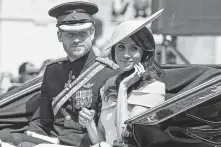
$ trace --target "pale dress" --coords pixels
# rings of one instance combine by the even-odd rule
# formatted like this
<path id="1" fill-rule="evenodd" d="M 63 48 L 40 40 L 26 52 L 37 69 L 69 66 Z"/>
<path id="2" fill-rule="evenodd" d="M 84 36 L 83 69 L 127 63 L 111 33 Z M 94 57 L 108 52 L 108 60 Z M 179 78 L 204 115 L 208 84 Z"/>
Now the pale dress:
<path id="1" fill-rule="evenodd" d="M 153 107 L 165 101 L 165 84 L 159 81 L 156 81 L 155 79 L 155 81 L 151 83 L 146 85 L 140 89 L 138 90 L 133 90 L 129 98 L 128 99 L 128 104 L 131 105 L 137 105 L 147 107 Z M 102 125 L 105 132 L 106 142 L 111 145 L 113 144 L 113 141 L 117 139 L 117 135 L 115 122 L 116 114 L 116 101 L 113 101 L 113 99 L 108 99 L 108 101 L 105 101 L 104 95 L 104 91 L 108 89 L 108 87 L 109 87 L 115 83 L 115 81 L 116 77 L 112 77 L 114 78 L 109 79 L 101 90 L 102 104 L 101 114 L 100 117 L 100 121 Z M 163 95 L 163 98 L 162 96 L 158 98 L 157 99 L 149 96 L 148 94 L 156 94 Z M 128 110 L 130 114 L 130 112 L 132 110 Z"/>

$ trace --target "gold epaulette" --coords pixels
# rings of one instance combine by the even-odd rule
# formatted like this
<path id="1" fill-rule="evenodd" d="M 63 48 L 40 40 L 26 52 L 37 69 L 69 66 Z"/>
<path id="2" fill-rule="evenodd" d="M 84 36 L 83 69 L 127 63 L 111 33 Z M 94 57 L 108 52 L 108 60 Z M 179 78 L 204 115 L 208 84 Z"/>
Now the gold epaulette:
<path id="1" fill-rule="evenodd" d="M 119 68 L 119 66 L 111 60 L 107 58 L 97 57 L 96 60 L 102 63 L 107 65 L 113 69 L 115 69 L 115 70 Z"/>
<path id="2" fill-rule="evenodd" d="M 61 58 L 55 59 L 47 63 L 46 66 L 52 65 L 52 64 L 60 62 L 67 61 L 69 59 L 67 57 L 63 57 Z"/>

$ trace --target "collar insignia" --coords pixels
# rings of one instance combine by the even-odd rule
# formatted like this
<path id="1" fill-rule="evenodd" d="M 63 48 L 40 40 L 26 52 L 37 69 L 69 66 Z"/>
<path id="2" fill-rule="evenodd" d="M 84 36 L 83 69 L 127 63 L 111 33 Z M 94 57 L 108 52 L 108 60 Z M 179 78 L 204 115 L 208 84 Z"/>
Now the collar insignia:
<path id="1" fill-rule="evenodd" d="M 73 11 L 72 14 L 72 18 L 75 19 L 76 19 L 76 11 Z"/>

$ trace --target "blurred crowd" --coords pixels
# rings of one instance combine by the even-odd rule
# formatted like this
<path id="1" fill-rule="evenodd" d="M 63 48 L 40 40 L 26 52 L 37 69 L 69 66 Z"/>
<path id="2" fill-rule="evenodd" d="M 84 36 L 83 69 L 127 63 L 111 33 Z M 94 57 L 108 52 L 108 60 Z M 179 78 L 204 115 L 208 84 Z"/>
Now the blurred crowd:
<path id="1" fill-rule="evenodd" d="M 37 68 L 33 63 L 29 62 L 25 62 L 20 65 L 18 69 L 18 76 L 16 77 L 10 73 L 4 72 L 0 74 L 0 94 L 2 94 L 11 90 L 19 86 L 24 83 L 29 81 L 35 78 L 43 75 L 44 71 L 46 66 L 51 60 L 48 59 L 43 62 L 40 68 Z"/>
<path id="2" fill-rule="evenodd" d="M 29 62 L 25 62 L 21 64 L 18 68 L 18 76 L 16 77 L 10 73 L 8 73 L 4 72 L 0 73 L 0 94 L 2 94 L 15 88 L 21 85 L 22 84 L 42 75 L 43 75 L 46 64 L 52 60 L 45 60 L 40 68 L 37 68 L 33 63 Z M 126 13 L 131 10 L 132 7 L 133 11 L 133 18 L 136 19 L 144 18 L 150 15 L 151 13 L 151 9 L 150 11 L 151 5 L 151 0 L 112 0 L 111 11 L 111 19 L 110 21 L 115 24 L 119 24 L 121 22 L 125 20 L 123 19 L 122 19 Z M 97 40 L 101 39 L 102 41 L 102 36 L 106 36 L 103 33 L 103 23 L 100 19 L 96 18 L 94 18 L 95 24 L 95 39 L 93 43 L 93 49 L 96 55 L 99 56 L 100 54 L 101 48 L 103 48 L 108 42 L 107 40 L 103 40 L 102 44 Z M 171 54 L 170 52 L 170 56 L 173 56 L 172 52 Z M 130 5 L 130 9 L 129 11 L 129 7 Z"/>

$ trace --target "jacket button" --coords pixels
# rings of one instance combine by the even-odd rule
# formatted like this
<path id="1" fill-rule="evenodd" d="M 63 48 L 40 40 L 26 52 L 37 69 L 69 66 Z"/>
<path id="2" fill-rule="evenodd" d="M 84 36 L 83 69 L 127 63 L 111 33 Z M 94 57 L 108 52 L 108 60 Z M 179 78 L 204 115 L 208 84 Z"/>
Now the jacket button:
<path id="1" fill-rule="evenodd" d="M 71 116 L 67 115 L 66 117 L 65 115 L 65 120 L 67 121 L 71 120 Z"/>

